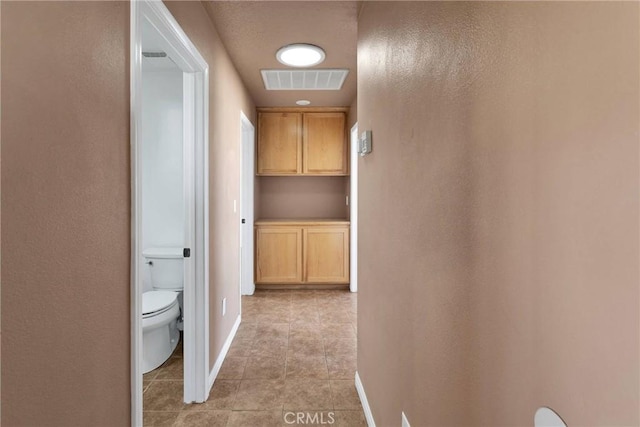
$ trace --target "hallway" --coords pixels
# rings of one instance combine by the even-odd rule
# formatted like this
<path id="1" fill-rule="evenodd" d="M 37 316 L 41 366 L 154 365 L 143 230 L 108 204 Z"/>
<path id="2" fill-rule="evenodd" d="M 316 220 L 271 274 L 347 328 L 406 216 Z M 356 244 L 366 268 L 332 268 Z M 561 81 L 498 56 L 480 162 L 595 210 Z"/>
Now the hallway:
<path id="1" fill-rule="evenodd" d="M 179 392 L 174 394 L 175 402 L 158 402 L 156 398 L 164 399 L 171 394 L 165 391 L 170 384 L 156 378 L 153 384 L 158 391 L 165 390 L 153 397 L 153 387 L 149 387 L 145 393 L 145 408 L 164 409 L 144 412 L 144 426 L 250 426 L 327 425 L 356 427 L 366 425 L 363 412 L 354 384 L 356 365 L 356 319 L 357 305 L 356 294 L 341 290 L 295 291 L 258 291 L 252 296 L 242 296 L 242 322 L 213 387 L 208 401 L 203 404 L 187 405 L 181 404 Z M 173 381 L 178 391 L 182 381 Z"/>

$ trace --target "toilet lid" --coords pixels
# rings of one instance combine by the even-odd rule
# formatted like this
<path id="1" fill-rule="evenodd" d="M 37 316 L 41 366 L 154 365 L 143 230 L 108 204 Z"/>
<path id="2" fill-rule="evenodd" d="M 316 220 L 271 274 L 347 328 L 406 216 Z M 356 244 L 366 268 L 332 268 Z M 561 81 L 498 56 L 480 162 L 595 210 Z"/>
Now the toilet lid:
<path id="1" fill-rule="evenodd" d="M 143 293 L 142 304 L 143 315 L 145 315 L 159 311 L 163 310 L 171 305 L 175 302 L 177 297 L 177 293 L 172 291 L 151 291 Z"/>

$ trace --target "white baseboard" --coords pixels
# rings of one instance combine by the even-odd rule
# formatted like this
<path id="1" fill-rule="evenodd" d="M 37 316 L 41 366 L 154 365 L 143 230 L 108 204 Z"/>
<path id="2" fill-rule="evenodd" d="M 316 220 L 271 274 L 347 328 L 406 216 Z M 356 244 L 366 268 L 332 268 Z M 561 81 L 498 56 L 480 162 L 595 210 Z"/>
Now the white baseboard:
<path id="1" fill-rule="evenodd" d="M 218 374 L 221 368 L 225 358 L 227 354 L 241 322 L 241 315 L 238 315 L 237 319 L 224 344 L 209 375 L 208 382 L 207 393 L 207 397 L 210 393 L 211 389 Z"/>
<path id="2" fill-rule="evenodd" d="M 374 427 L 376 426 L 366 395 L 363 385 L 359 376 L 358 372 L 356 370 L 355 379 L 355 385 L 361 402 L 367 423 L 368 427 Z"/>

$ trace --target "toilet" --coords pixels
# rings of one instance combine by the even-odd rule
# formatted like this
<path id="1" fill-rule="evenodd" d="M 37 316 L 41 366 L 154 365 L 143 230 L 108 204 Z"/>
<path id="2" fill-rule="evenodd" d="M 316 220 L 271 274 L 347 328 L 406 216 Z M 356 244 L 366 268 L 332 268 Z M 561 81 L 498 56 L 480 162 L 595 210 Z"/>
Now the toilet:
<path id="1" fill-rule="evenodd" d="M 143 372 L 147 373 L 161 366 L 171 355 L 178 344 L 182 327 L 181 315 L 182 310 L 183 272 L 183 248 L 148 248 L 142 252 L 149 272 L 150 284 L 152 289 L 143 293 L 142 298 L 142 309 L 143 315 L 142 322 L 143 344 L 142 354 L 143 358 L 142 364 Z"/>

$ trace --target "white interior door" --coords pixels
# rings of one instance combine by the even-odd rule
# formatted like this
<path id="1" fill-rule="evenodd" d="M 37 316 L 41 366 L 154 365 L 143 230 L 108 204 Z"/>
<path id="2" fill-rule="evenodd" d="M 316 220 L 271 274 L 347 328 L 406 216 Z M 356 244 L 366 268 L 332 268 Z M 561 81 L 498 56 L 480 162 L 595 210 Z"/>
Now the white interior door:
<path id="1" fill-rule="evenodd" d="M 255 131 L 254 127 L 245 115 L 241 113 L 242 147 L 242 167 L 241 186 L 242 190 L 241 203 L 241 225 L 240 229 L 241 239 L 241 295 L 252 295 L 255 290 L 254 273 L 254 193 Z"/>

